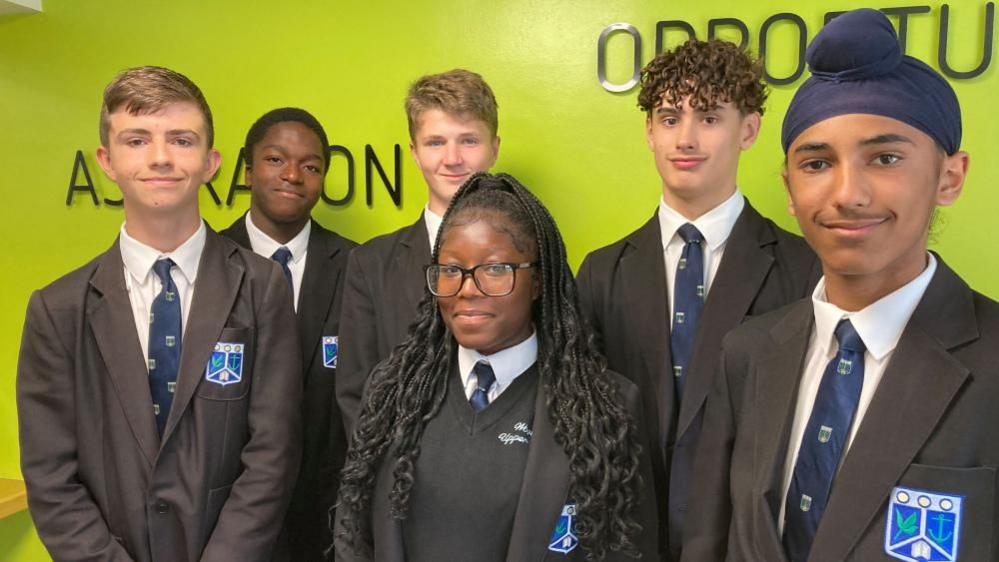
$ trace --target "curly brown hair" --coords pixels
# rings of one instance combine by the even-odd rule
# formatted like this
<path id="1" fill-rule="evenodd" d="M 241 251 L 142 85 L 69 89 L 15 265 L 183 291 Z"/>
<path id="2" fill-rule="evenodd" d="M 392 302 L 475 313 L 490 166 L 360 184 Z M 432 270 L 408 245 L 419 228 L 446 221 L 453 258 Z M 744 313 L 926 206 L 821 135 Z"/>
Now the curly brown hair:
<path id="1" fill-rule="evenodd" d="M 719 103 L 731 102 L 745 115 L 756 112 L 763 115 L 764 105 L 769 92 L 762 78 L 762 66 L 759 61 L 733 43 L 715 39 L 705 41 L 691 39 L 672 50 L 659 54 L 643 68 L 641 75 L 641 88 L 638 99 L 638 106 L 650 115 L 664 99 L 671 106 L 677 106 L 689 95 L 692 108 L 704 111 L 714 107 Z"/>

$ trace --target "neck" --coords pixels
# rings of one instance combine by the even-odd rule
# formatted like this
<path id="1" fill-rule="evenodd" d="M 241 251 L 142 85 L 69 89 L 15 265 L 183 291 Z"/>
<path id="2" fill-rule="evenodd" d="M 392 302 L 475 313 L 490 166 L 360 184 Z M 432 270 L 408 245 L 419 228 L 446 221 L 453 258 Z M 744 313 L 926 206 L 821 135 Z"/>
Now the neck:
<path id="1" fill-rule="evenodd" d="M 664 184 L 663 189 L 663 199 L 668 206 L 676 211 L 689 221 L 693 221 L 722 204 L 735 193 L 736 188 L 734 182 L 730 188 L 708 193 L 700 193 L 693 196 L 675 191 Z"/>
<path id="2" fill-rule="evenodd" d="M 186 212 L 178 216 L 165 216 L 161 215 L 145 216 L 125 206 L 125 227 L 127 234 L 137 241 L 164 253 L 172 252 L 185 242 L 197 231 L 201 224 L 201 218 L 196 208 L 193 213 Z"/>
<path id="3" fill-rule="evenodd" d="M 440 217 L 443 217 L 450 203 L 450 200 L 443 200 L 436 198 L 432 192 L 428 194 L 428 208 L 431 212 Z"/>
<path id="4" fill-rule="evenodd" d="M 854 275 L 835 272 L 824 264 L 825 288 L 827 301 L 841 309 L 850 312 L 856 312 L 867 307 L 909 283 L 923 272 L 927 264 L 926 249 L 922 248 L 921 259 L 911 260 L 904 266 L 888 272 L 866 275 Z"/>
<path id="5" fill-rule="evenodd" d="M 277 243 L 285 245 L 301 232 L 310 219 L 310 217 L 306 216 L 299 220 L 293 222 L 283 223 L 278 223 L 271 220 L 251 206 L 250 214 L 253 224 L 265 234 Z"/>

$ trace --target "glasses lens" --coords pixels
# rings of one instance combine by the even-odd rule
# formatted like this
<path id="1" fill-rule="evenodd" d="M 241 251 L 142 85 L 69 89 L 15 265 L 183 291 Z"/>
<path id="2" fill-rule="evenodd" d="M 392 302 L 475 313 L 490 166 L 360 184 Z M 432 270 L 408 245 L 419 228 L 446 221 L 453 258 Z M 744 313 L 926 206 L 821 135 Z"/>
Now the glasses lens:
<path id="1" fill-rule="evenodd" d="M 427 279 L 429 288 L 432 293 L 437 296 L 452 296 L 458 293 L 461 287 L 463 276 L 461 269 L 454 266 L 432 265 L 427 270 Z"/>
<path id="2" fill-rule="evenodd" d="M 478 286 L 483 293 L 489 296 L 504 296 L 512 292 L 515 278 L 514 269 L 508 264 L 485 264 L 476 268 L 475 275 L 475 280 Z"/>

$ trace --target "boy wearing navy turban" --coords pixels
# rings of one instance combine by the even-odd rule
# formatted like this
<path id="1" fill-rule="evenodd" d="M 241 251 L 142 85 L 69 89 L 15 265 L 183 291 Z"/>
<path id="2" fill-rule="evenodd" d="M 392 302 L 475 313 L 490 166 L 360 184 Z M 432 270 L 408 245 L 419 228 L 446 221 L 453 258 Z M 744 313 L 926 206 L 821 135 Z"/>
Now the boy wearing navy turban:
<path id="1" fill-rule="evenodd" d="M 996 468 L 999 464 L 999 442 L 992 433 L 999 421 L 999 304 L 973 291 L 926 245 L 935 209 L 955 202 L 961 192 L 970 159 L 960 148 L 960 108 L 953 90 L 937 72 L 900 52 L 894 30 L 881 12 L 859 9 L 836 18 L 817 35 L 805 54 L 813 74 L 794 97 L 783 124 L 782 144 L 787 158 L 784 174 L 791 210 L 822 262 L 823 276 L 810 298 L 750 321 L 726 337 L 718 376 L 707 406 L 702 444 L 695 462 L 695 495 L 704 500 L 692 508 L 683 560 L 821 561 L 930 560 L 992 561 L 997 559 Z"/>

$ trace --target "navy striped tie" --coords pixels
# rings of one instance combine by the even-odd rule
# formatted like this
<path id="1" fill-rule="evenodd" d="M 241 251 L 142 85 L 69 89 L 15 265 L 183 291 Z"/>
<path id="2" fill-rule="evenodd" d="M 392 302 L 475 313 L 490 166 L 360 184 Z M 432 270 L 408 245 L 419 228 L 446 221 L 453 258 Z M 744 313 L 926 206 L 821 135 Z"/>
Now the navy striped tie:
<path id="1" fill-rule="evenodd" d="M 294 292 L 294 287 L 292 275 L 289 265 L 288 265 L 292 258 L 292 254 L 288 248 L 284 246 L 281 246 L 272 254 L 271 259 L 279 263 L 285 276 L 291 290 Z"/>
<path id="2" fill-rule="evenodd" d="M 865 345 L 849 320 L 841 320 L 834 331 L 840 348 L 824 372 L 812 411 L 803 435 L 786 500 L 785 511 L 784 544 L 791 562 L 806 562 L 814 538 L 831 493 L 833 482 L 846 446 L 863 385 Z"/>
<path id="3" fill-rule="evenodd" d="M 175 263 L 169 258 L 157 260 L 153 266 L 153 270 L 161 282 L 161 290 L 154 300 L 151 308 L 148 347 L 148 369 L 150 390 L 158 433 L 162 436 L 170 410 L 175 389 L 181 353 L 182 316 L 180 298 L 169 271 Z"/>
<path id="4" fill-rule="evenodd" d="M 478 361 L 473 368 L 473 372 L 477 378 L 477 387 L 470 398 L 469 401 L 475 411 L 480 412 L 486 408 L 489 404 L 488 391 L 495 381 L 495 375 L 489 363 L 482 361 Z"/>

